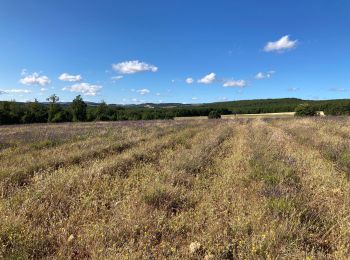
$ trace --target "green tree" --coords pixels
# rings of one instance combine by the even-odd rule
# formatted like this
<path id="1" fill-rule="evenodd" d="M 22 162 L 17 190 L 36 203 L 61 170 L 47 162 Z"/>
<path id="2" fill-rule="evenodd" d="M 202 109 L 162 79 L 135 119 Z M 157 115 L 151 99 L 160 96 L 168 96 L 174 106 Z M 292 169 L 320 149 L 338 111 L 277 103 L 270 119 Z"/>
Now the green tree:
<path id="1" fill-rule="evenodd" d="M 295 112 L 295 116 L 316 116 L 317 114 L 317 109 L 309 104 L 305 103 L 306 104 L 301 104 L 296 107 Z"/>
<path id="2" fill-rule="evenodd" d="M 87 104 L 85 103 L 80 95 L 78 95 L 73 101 L 70 106 L 70 110 L 72 114 L 72 120 L 76 122 L 79 121 L 86 121 L 87 117 Z"/>
<path id="3" fill-rule="evenodd" d="M 47 98 L 48 103 L 49 101 L 48 116 L 48 122 L 55 122 L 55 119 L 54 121 L 56 114 L 57 114 L 62 111 L 62 110 L 61 106 L 57 103 L 59 101 L 59 97 L 56 95 L 54 94 Z"/>
<path id="4" fill-rule="evenodd" d="M 39 103 L 37 99 L 34 100 L 36 101 L 26 104 L 25 109 L 24 116 L 23 114 L 22 121 L 24 123 L 38 123 L 47 122 L 47 108 L 43 105 Z"/>
<path id="5" fill-rule="evenodd" d="M 208 115 L 208 119 L 220 119 L 221 117 L 221 115 L 218 111 L 214 110 L 212 111 L 210 111 Z"/>
<path id="6" fill-rule="evenodd" d="M 21 122 L 21 117 L 23 116 L 24 112 L 23 107 L 16 102 L 14 101 L 4 101 L 0 103 L 0 124 L 17 124 Z"/>
<path id="7" fill-rule="evenodd" d="M 107 104 L 103 101 L 97 106 L 96 111 L 96 120 L 99 121 L 109 121 L 110 119 L 110 115 L 109 115 L 110 110 Z"/>

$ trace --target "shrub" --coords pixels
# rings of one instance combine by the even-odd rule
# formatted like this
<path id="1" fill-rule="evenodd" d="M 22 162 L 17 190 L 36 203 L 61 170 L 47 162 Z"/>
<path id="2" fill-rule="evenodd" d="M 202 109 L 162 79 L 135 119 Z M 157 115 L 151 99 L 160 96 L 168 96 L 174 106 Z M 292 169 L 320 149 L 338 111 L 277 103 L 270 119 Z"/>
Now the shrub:
<path id="1" fill-rule="evenodd" d="M 220 119 L 221 117 L 221 115 L 218 111 L 214 110 L 210 112 L 208 116 L 208 119 Z"/>
<path id="2" fill-rule="evenodd" d="M 295 116 L 315 116 L 317 115 L 317 111 L 315 107 L 314 107 L 309 104 L 301 104 L 297 106 L 295 110 Z"/>

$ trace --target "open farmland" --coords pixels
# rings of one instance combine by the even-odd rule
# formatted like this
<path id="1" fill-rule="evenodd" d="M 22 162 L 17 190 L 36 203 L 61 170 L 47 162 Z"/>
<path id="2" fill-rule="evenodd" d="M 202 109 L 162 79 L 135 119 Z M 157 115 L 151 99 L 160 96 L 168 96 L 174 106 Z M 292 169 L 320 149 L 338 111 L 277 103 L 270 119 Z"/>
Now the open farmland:
<path id="1" fill-rule="evenodd" d="M 40 124 L 0 127 L 0 258 L 23 259 L 53 258 L 68 259 L 237 259 L 301 259 L 306 258 L 349 259 L 350 252 L 350 120 L 346 118 L 288 118 L 278 119 L 192 120 L 91 123 Z"/>

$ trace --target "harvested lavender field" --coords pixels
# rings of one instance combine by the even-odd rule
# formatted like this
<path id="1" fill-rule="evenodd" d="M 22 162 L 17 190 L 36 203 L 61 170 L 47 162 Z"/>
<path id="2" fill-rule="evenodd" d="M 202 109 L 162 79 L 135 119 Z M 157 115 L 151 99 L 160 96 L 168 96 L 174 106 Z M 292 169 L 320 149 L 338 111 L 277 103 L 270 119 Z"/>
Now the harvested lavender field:
<path id="1" fill-rule="evenodd" d="M 42 124 L 0 127 L 0 258 L 21 259 L 55 258 L 64 259 L 234 259 L 240 258 L 251 259 L 348 259 L 350 255 L 350 182 L 350 120 L 345 118 L 332 119 L 328 118 L 270 119 L 205 120 L 61 124 L 53 125 Z"/>

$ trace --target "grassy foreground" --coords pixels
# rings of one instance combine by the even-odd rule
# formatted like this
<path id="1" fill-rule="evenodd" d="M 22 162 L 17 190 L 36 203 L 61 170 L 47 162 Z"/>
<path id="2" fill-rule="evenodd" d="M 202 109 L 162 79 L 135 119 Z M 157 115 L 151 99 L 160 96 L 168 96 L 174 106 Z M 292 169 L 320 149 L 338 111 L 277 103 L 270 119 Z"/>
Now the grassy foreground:
<path id="1" fill-rule="evenodd" d="M 36 259 L 40 258 L 77 259 L 303 259 L 350 259 L 350 120 L 345 118 L 292 119 L 185 120 L 181 121 L 121 122 L 47 125 L 29 125 L 0 127 L 0 259 Z"/>

